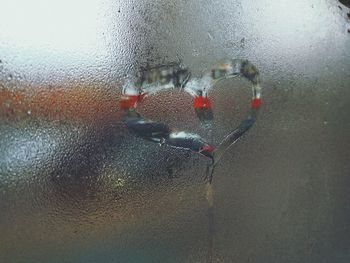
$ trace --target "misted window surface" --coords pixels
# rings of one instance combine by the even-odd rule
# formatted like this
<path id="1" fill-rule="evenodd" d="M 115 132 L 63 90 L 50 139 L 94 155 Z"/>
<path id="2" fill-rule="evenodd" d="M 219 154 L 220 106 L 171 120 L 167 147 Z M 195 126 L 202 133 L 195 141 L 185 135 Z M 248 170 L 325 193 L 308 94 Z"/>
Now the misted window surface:
<path id="1" fill-rule="evenodd" d="M 212 1 L 84 0 L 0 0 L 0 262 L 67 262 L 71 263 L 90 262 L 206 262 L 350 262 L 349 150 L 350 146 L 350 2 L 346 0 L 266 0 L 260 1 L 218 0 Z"/>

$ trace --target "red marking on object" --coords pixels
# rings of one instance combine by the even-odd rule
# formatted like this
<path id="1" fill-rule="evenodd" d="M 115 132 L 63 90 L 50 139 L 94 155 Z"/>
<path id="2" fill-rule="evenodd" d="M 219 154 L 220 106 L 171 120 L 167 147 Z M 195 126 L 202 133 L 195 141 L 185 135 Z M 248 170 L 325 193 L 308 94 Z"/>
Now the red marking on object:
<path id="1" fill-rule="evenodd" d="M 253 98 L 251 102 L 251 108 L 253 109 L 257 109 L 261 106 L 262 102 L 263 101 L 259 98 Z"/>
<path id="2" fill-rule="evenodd" d="M 205 108 L 207 109 L 211 108 L 211 104 L 209 98 L 207 97 L 198 96 L 194 98 L 194 102 L 193 105 L 195 109 L 201 108 Z"/>
<path id="3" fill-rule="evenodd" d="M 213 146 L 207 145 L 203 147 L 200 152 L 205 152 L 212 153 L 215 149 Z"/>
<path id="4" fill-rule="evenodd" d="M 120 108 L 125 110 L 126 109 L 134 108 L 135 107 L 138 100 L 138 96 L 137 95 L 133 95 L 131 96 L 125 96 L 125 97 L 121 99 L 120 104 Z"/>
<path id="5" fill-rule="evenodd" d="M 137 107 L 136 106 L 137 102 L 142 102 L 144 98 L 146 95 L 146 93 L 139 95 L 131 95 L 123 97 L 120 102 L 120 108 L 124 110 Z"/>

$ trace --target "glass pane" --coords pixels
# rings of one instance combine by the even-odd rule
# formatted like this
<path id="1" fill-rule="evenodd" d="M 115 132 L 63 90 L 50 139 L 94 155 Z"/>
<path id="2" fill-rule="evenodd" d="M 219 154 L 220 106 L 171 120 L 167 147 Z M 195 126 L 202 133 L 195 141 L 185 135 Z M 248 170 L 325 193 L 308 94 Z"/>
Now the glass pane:
<path id="1" fill-rule="evenodd" d="M 263 1 L 190 1 L 56 0 L 0 0 L 0 144 L 0 262 L 289 262 L 350 262 L 349 190 L 349 169 L 348 150 L 350 146 L 349 90 L 350 78 L 350 11 L 348 2 L 327 0 Z M 262 86 L 262 105 L 254 125 L 232 146 L 227 149 L 214 167 L 212 185 L 208 183 L 207 167 L 212 168 L 210 156 L 201 146 L 217 148 L 226 136 L 245 119 L 251 107 L 251 86 Z M 206 78 L 228 73 L 232 74 L 205 91 Z M 261 82 L 255 83 L 255 74 L 243 70 L 246 60 L 260 72 Z M 195 106 L 207 97 L 192 92 L 208 93 L 211 113 Z M 143 124 L 150 120 L 157 125 L 165 135 L 152 133 Z M 127 93 L 130 86 L 132 91 L 144 91 L 145 99 L 137 93 L 137 103 L 127 106 L 134 95 Z M 183 131 L 198 139 L 176 141 Z M 142 124 L 140 129 L 134 126 L 135 115 Z M 213 153 L 215 161 L 218 150 Z"/>

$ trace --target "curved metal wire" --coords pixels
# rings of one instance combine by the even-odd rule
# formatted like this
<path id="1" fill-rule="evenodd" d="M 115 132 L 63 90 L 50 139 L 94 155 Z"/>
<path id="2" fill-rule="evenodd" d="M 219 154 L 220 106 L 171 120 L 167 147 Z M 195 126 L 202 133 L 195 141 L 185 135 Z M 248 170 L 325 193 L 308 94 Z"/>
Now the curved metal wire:
<path id="1" fill-rule="evenodd" d="M 191 74 L 189 70 L 178 63 L 174 63 L 151 68 L 142 68 L 134 82 L 128 81 L 124 84 L 120 103 L 120 107 L 124 112 L 124 121 L 129 130 L 141 137 L 147 140 L 168 145 L 173 147 L 187 149 L 200 154 L 211 159 L 210 165 L 215 166 L 228 148 L 232 145 L 248 131 L 253 125 L 256 119 L 257 112 L 261 104 L 261 91 L 259 71 L 254 65 L 247 60 L 235 59 L 220 63 L 200 77 L 196 77 L 190 78 Z M 197 134 L 184 131 L 179 132 L 172 129 L 165 123 L 152 121 L 140 115 L 137 111 L 138 104 L 150 96 L 164 90 L 177 88 L 183 90 L 189 94 L 194 98 L 193 105 L 196 115 L 201 122 L 209 122 L 213 120 L 212 104 L 208 96 L 209 92 L 215 85 L 218 81 L 229 78 L 240 75 L 252 83 L 252 97 L 250 111 L 245 119 L 224 138 L 219 146 L 215 147 Z M 208 179 L 211 183 L 212 177 L 212 172 Z"/>
<path id="2" fill-rule="evenodd" d="M 221 63 L 207 72 L 202 76 L 198 78 L 190 78 L 191 74 L 189 70 L 181 65 L 175 63 L 152 68 L 145 68 L 141 70 L 135 82 L 126 82 L 123 88 L 123 96 L 119 106 L 124 110 L 124 121 L 128 129 L 144 139 L 162 144 L 166 144 L 174 147 L 191 150 L 204 156 L 210 158 L 206 171 L 207 184 L 206 185 L 206 198 L 208 206 L 207 210 L 208 222 L 208 247 L 206 259 L 207 263 L 213 262 L 215 225 L 214 218 L 214 192 L 212 183 L 214 170 L 219 161 L 229 147 L 236 143 L 254 124 L 256 120 L 257 113 L 261 105 L 261 94 L 260 77 L 258 69 L 251 63 L 247 60 L 235 59 Z M 213 119 L 212 104 L 208 96 L 209 92 L 215 85 L 218 81 L 237 76 L 241 76 L 248 80 L 252 83 L 252 96 L 250 110 L 246 118 L 225 137 L 217 147 L 215 147 L 197 134 L 191 133 L 184 131 L 174 131 L 165 123 L 152 121 L 141 116 L 136 110 L 138 104 L 143 101 L 146 97 L 166 89 L 171 89 L 175 88 L 182 89 L 194 98 L 193 105 L 196 114 L 199 120 L 203 123 L 211 122 Z"/>

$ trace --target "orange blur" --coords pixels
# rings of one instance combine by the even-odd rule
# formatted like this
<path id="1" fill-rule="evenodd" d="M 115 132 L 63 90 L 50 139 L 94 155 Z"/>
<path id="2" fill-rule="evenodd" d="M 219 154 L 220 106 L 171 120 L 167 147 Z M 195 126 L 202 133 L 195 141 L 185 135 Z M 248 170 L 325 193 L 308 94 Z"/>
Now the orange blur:
<path id="1" fill-rule="evenodd" d="M 12 90 L 5 88 L 0 88 L 0 119 L 11 120 L 9 121 L 20 120 L 30 118 L 38 118 L 55 121 L 69 120 L 76 121 L 90 122 L 100 120 L 119 117 L 119 107 L 118 102 L 120 95 L 119 91 L 114 91 L 92 88 L 78 87 L 72 88 L 54 88 L 56 89 L 43 88 L 36 90 L 31 89 L 25 90 Z"/>

